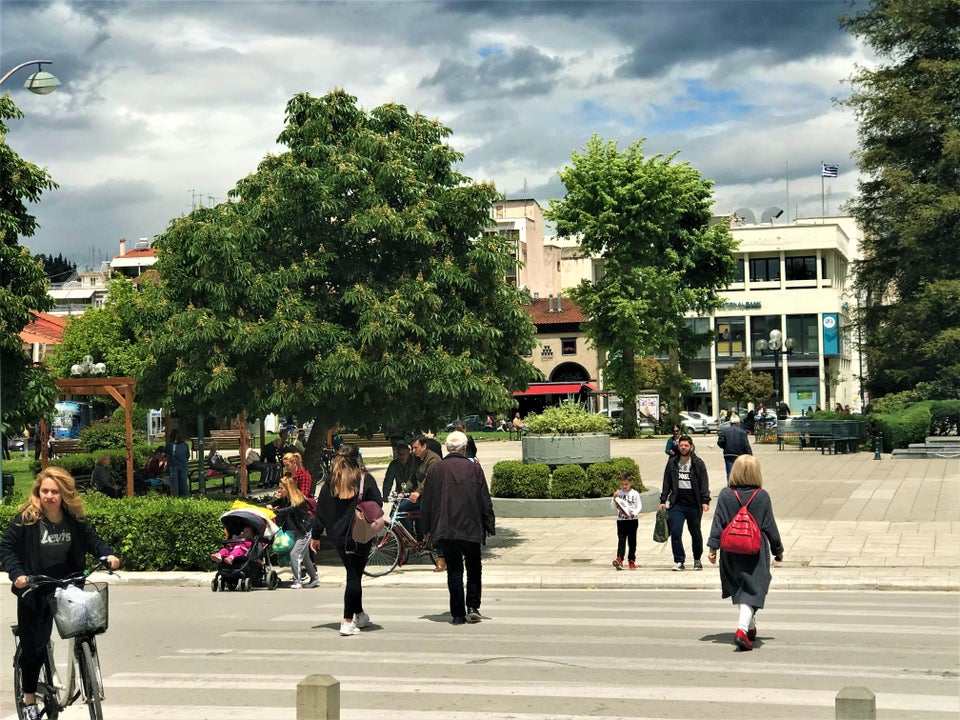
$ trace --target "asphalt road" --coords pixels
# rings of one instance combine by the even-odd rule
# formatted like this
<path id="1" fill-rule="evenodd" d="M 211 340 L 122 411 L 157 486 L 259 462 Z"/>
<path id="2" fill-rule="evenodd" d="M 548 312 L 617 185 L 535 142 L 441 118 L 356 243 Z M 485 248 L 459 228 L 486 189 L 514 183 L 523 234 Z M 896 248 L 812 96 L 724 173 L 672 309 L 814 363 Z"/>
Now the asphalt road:
<path id="1" fill-rule="evenodd" d="M 343 718 L 411 720 L 589 720 L 621 718 L 834 718 L 834 697 L 845 686 L 866 686 L 876 694 L 878 717 L 941 720 L 960 716 L 960 594 L 916 592 L 772 591 L 758 618 L 759 640 L 753 653 L 738 652 L 732 644 L 737 612 L 716 590 L 558 590 L 488 589 L 484 595 L 482 623 L 453 628 L 446 613 L 446 592 L 441 589 L 368 586 L 364 603 L 375 624 L 354 638 L 338 636 L 342 588 L 215 593 L 206 588 L 115 586 L 111 591 L 110 630 L 99 642 L 107 697 L 104 707 L 108 720 L 295 719 L 295 690 L 298 680 L 313 673 L 331 674 L 341 682 Z M 9 659 L 0 663 L 1 720 L 13 719 Z M 0 611 L 4 623 L 12 622 L 16 606 L 6 598 Z M 70 708 L 63 720 L 84 718 L 84 708 Z M 1 652 L 9 658 L 12 644 L 5 638 Z"/>

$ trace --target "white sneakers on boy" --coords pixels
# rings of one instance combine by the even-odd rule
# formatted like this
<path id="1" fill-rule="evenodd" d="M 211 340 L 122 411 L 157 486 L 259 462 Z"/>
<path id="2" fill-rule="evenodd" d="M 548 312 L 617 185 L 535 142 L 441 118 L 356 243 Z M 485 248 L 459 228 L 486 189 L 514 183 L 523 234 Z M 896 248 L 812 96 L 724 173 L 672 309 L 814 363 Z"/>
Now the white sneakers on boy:
<path id="1" fill-rule="evenodd" d="M 360 633 L 360 629 L 356 626 L 354 622 L 348 623 L 341 623 L 339 632 L 341 636 L 346 636 L 355 635 Z"/>

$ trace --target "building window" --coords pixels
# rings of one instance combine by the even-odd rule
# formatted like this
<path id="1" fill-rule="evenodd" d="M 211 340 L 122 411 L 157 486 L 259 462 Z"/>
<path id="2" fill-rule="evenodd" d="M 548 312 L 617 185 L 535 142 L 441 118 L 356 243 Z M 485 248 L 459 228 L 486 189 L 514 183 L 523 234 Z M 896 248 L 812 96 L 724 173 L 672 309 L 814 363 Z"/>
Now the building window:
<path id="1" fill-rule="evenodd" d="M 785 257 L 785 272 L 787 280 L 816 280 L 816 256 L 802 256 L 800 257 Z"/>
<path id="2" fill-rule="evenodd" d="M 754 282 L 780 281 L 780 262 L 778 257 L 772 257 L 770 258 L 751 258 L 749 262 L 750 266 L 750 280 Z"/>
<path id="3" fill-rule="evenodd" d="M 791 315 L 786 318 L 786 336 L 794 340 L 793 355 L 819 356 L 819 334 L 820 328 L 817 314 L 807 314 L 803 315 Z"/>
<path id="4" fill-rule="evenodd" d="M 577 338 L 561 338 L 562 355 L 575 355 L 577 352 Z"/>
<path id="5" fill-rule="evenodd" d="M 776 329 L 782 331 L 780 316 L 751 316 L 750 345 L 752 357 L 757 358 L 764 356 L 756 351 L 756 342 L 761 339 L 769 342 L 769 335 L 770 331 Z"/>
<path id="6" fill-rule="evenodd" d="M 744 261 L 742 258 L 736 260 L 736 267 L 735 274 L 733 280 L 734 283 L 744 283 Z"/>
<path id="7" fill-rule="evenodd" d="M 722 318 L 718 317 L 716 321 L 717 343 L 716 354 L 718 358 L 727 357 L 742 357 L 745 353 L 745 321 L 743 317 L 730 317 Z"/>
<path id="8" fill-rule="evenodd" d="M 707 336 L 707 341 L 697 349 L 694 359 L 705 359 L 709 360 L 711 351 L 710 344 L 710 335 L 709 318 L 687 318 L 686 323 L 692 335 L 699 336 Z"/>

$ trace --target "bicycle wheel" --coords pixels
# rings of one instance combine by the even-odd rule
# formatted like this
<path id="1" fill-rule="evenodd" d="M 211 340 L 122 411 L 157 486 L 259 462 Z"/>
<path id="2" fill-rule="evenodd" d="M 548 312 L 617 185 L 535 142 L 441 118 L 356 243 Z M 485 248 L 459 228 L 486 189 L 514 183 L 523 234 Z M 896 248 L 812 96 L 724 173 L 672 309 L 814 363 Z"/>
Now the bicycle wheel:
<path id="1" fill-rule="evenodd" d="M 102 681 L 99 664 L 88 640 L 78 641 L 77 659 L 79 663 L 80 680 L 91 720 L 103 720 L 103 716 L 101 703 L 102 697 Z"/>
<path id="2" fill-rule="evenodd" d="M 52 675 L 50 662 L 48 657 L 41 666 L 36 695 L 36 704 L 41 716 L 53 720 L 57 720 L 60 708 L 58 698 L 52 680 Z M 19 645 L 14 657 L 14 692 L 17 718 L 24 718 L 24 707 L 22 685 L 22 678 L 19 663 L 20 650 Z"/>
<path id="3" fill-rule="evenodd" d="M 364 574 L 373 577 L 383 576 L 395 569 L 399 561 L 402 549 L 400 539 L 392 529 L 385 526 L 371 544 L 370 550 Z"/>

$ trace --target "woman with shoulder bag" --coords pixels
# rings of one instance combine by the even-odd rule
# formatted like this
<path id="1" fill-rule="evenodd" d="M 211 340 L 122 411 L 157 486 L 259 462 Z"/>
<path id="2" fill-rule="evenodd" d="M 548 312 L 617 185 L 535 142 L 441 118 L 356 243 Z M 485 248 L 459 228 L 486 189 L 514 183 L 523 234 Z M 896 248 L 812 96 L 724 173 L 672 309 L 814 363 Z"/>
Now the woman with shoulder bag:
<path id="1" fill-rule="evenodd" d="M 312 533 L 311 548 L 316 553 L 320 543 L 320 538 L 324 531 L 333 543 L 346 571 L 346 586 L 344 594 L 344 608 L 340 630 L 340 635 L 354 635 L 370 624 L 370 616 L 363 610 L 362 597 L 362 579 L 370 549 L 370 542 L 356 543 L 351 536 L 352 522 L 358 502 L 371 501 L 382 507 L 382 498 L 375 479 L 363 468 L 358 446 L 354 444 L 344 444 L 334 459 L 330 481 L 323 484 L 318 496 L 315 518 Z"/>
<path id="2" fill-rule="evenodd" d="M 312 523 L 307 507 L 306 499 L 291 476 L 283 476 L 280 481 L 277 501 L 268 505 L 276 513 L 276 522 L 282 529 L 291 533 L 294 539 L 294 544 L 290 554 L 290 562 L 293 578 L 291 589 L 314 588 L 319 584 L 316 569 L 310 556 L 309 547 Z M 301 563 L 310 578 L 306 584 L 301 584 Z"/>

